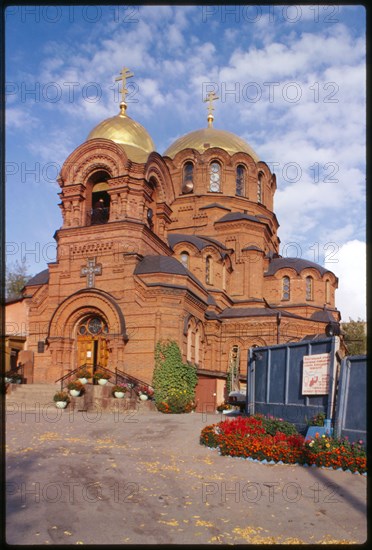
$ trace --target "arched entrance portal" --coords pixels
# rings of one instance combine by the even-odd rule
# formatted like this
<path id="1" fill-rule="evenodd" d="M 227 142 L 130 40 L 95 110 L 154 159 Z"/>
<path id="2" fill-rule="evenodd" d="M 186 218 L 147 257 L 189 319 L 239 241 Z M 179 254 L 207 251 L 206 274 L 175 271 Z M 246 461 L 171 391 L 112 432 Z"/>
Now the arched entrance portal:
<path id="1" fill-rule="evenodd" d="M 84 317 L 79 323 L 77 329 L 77 363 L 79 367 L 85 366 L 90 372 L 92 376 L 98 367 L 107 367 L 109 353 L 108 346 L 108 327 L 105 321 L 97 314 L 92 314 Z"/>

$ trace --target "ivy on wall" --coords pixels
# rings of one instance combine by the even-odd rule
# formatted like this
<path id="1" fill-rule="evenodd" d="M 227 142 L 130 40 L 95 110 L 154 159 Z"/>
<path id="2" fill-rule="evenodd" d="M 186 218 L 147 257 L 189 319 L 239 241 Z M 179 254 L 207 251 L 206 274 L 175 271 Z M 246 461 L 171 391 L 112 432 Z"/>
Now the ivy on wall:
<path id="1" fill-rule="evenodd" d="M 158 342 L 155 349 L 155 366 L 153 376 L 154 400 L 157 407 L 161 412 L 170 413 L 178 413 L 189 412 L 195 408 L 195 388 L 198 380 L 196 366 L 189 363 L 183 363 L 181 353 L 177 343 L 174 341 L 168 341 L 164 342 Z"/>

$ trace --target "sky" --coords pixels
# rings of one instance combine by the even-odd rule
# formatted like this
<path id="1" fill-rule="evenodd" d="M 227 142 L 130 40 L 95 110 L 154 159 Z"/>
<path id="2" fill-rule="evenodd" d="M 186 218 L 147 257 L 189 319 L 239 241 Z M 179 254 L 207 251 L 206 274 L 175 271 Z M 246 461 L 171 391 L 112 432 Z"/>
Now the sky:
<path id="1" fill-rule="evenodd" d="M 209 91 L 215 91 L 220 99 L 214 103 L 214 127 L 230 131 L 246 140 L 277 177 L 277 191 L 274 198 L 274 210 L 279 221 L 280 253 L 287 257 L 300 257 L 316 262 L 330 270 L 340 279 L 335 301 L 344 321 L 366 317 L 366 107 L 365 10 L 363 6 L 277 5 L 235 6 L 57 6 L 10 6 L 6 12 L 6 256 L 9 267 L 25 259 L 30 275 L 36 274 L 54 261 L 56 246 L 53 236 L 62 223 L 56 178 L 67 156 L 86 139 L 89 133 L 99 122 L 118 113 L 120 100 L 116 78 L 125 65 L 135 74 L 128 82 L 128 114 L 147 128 L 160 155 L 178 137 L 207 125 L 207 109 L 203 100 Z"/>

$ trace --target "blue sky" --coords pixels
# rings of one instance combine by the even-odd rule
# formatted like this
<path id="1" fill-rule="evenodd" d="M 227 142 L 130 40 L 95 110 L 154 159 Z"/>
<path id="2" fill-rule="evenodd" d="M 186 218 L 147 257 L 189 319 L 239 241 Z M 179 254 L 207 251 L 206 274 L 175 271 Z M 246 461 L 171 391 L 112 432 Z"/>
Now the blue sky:
<path id="1" fill-rule="evenodd" d="M 31 275 L 40 271 L 55 258 L 54 232 L 61 226 L 57 178 L 60 167 L 69 154 L 84 141 L 92 128 L 102 120 L 118 112 L 119 95 L 115 78 L 125 65 L 136 75 L 129 81 L 128 114 L 146 127 L 160 154 L 178 137 L 190 131 L 206 126 L 206 106 L 202 100 L 208 91 L 215 90 L 221 98 L 215 104 L 215 127 L 229 130 L 244 138 L 277 175 L 278 188 L 273 205 L 280 224 L 281 253 L 285 256 L 298 256 L 318 262 L 333 271 L 340 279 L 335 301 L 344 319 L 366 317 L 365 228 L 365 9 L 361 6 L 74 6 L 21 6 L 9 8 L 6 13 L 6 121 L 7 260 L 10 264 L 25 257 Z"/>

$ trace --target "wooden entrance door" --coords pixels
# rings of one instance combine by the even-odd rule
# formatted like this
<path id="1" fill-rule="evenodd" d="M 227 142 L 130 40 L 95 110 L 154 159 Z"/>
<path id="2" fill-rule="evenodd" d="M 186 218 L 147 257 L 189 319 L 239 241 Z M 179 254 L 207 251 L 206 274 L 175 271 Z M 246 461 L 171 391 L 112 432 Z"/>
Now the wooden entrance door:
<path id="1" fill-rule="evenodd" d="M 77 366 L 80 367 L 85 365 L 92 375 L 96 371 L 98 366 L 107 367 L 109 354 L 107 342 L 108 327 L 103 319 L 96 315 L 91 315 L 82 319 L 78 327 L 77 334 Z"/>
<path id="2" fill-rule="evenodd" d="M 94 337 L 90 335 L 85 336 L 78 336 L 77 340 L 78 358 L 78 367 L 85 365 L 90 372 L 91 376 L 96 371 L 98 366 L 107 367 L 108 359 L 108 350 L 106 338 L 102 336 L 98 337 Z"/>

